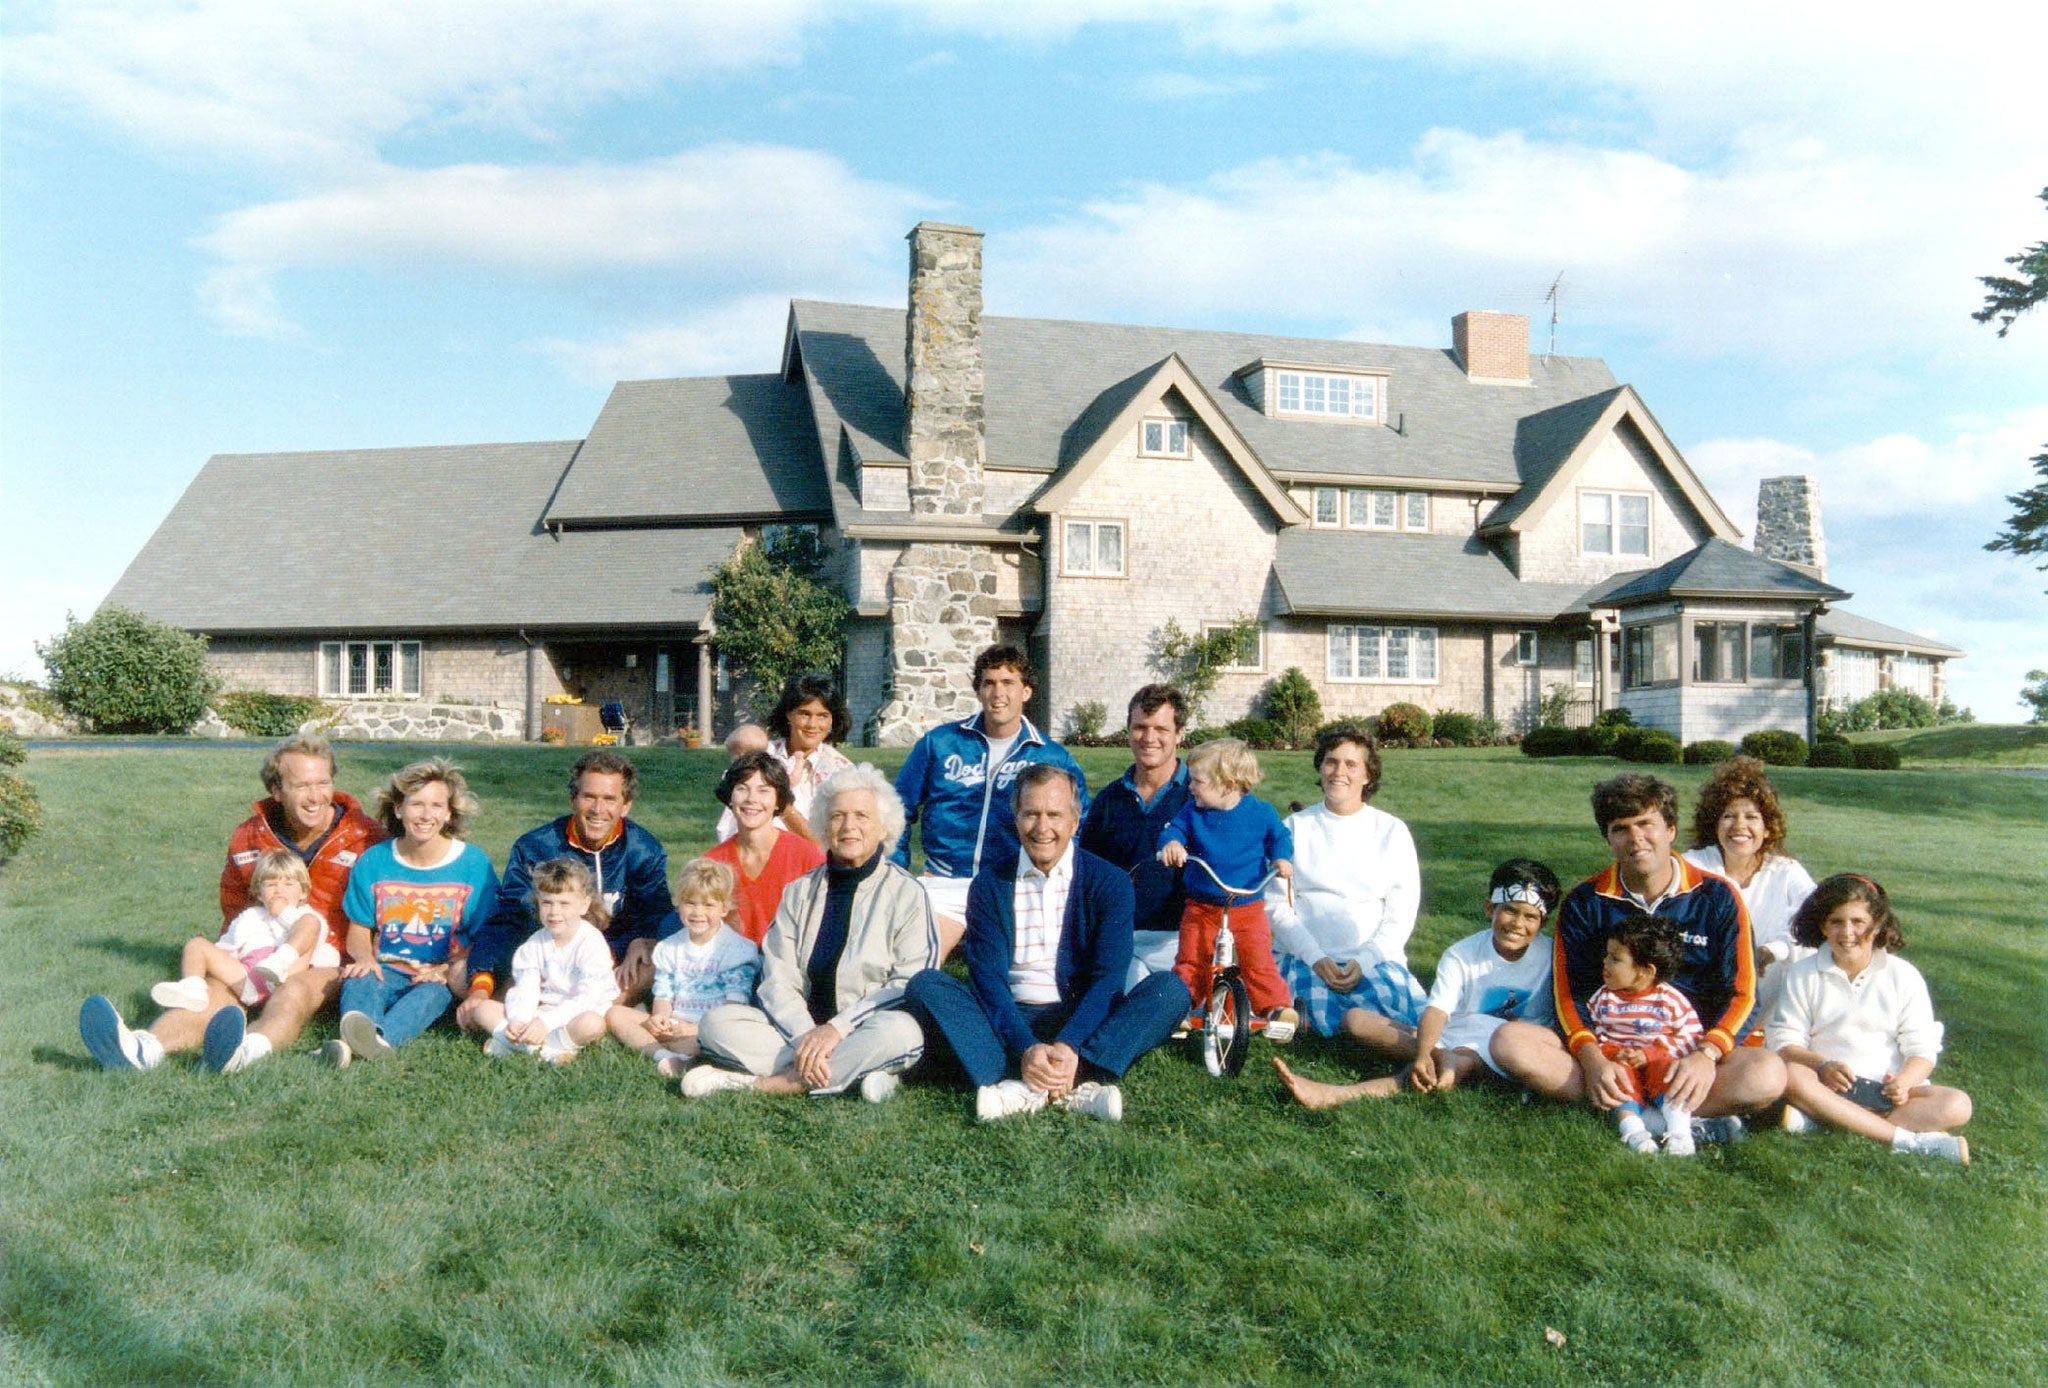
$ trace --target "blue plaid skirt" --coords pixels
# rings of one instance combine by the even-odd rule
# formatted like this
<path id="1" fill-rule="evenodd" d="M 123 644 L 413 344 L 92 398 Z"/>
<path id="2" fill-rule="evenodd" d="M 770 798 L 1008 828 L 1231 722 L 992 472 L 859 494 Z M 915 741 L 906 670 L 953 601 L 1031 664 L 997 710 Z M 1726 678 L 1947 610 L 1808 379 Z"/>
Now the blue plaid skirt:
<path id="1" fill-rule="evenodd" d="M 1296 999 L 1304 1018 L 1320 1036 L 1340 1035 L 1343 1013 L 1360 1007 L 1410 1027 L 1417 1026 L 1427 998 L 1415 977 L 1402 965 L 1387 960 L 1366 970 L 1354 993 L 1334 993 L 1309 964 L 1283 953 L 1278 959 L 1283 977 Z"/>

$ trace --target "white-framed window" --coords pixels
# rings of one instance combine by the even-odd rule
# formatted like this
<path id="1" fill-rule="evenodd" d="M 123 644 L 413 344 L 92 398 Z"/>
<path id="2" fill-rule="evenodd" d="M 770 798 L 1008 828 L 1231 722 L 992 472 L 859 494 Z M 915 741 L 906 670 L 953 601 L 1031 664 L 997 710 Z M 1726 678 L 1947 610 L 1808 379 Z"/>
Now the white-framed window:
<path id="1" fill-rule="evenodd" d="M 1927 657 L 1914 655 L 1893 656 L 1891 662 L 1892 687 L 1905 689 L 1926 699 L 1933 699 L 1933 661 Z"/>
<path id="2" fill-rule="evenodd" d="M 1429 527 L 1429 494 L 1425 492 L 1397 492 L 1392 490 L 1352 488 L 1346 490 L 1344 497 L 1344 524 L 1346 528 L 1392 530 L 1427 531 Z M 1320 524 L 1335 524 L 1318 519 Z"/>
<path id="3" fill-rule="evenodd" d="M 320 693 L 322 697 L 346 698 L 418 698 L 421 692 L 421 643 L 417 641 L 383 640 L 322 642 L 320 648 Z"/>
<path id="4" fill-rule="evenodd" d="M 1435 627 L 1422 627 L 1333 624 L 1327 628 L 1327 669 L 1331 681 L 1432 684 L 1438 680 L 1438 641 Z"/>
<path id="5" fill-rule="evenodd" d="M 1579 492 L 1582 554 L 1648 557 L 1650 553 L 1650 498 L 1647 493 L 1584 491 Z"/>
<path id="6" fill-rule="evenodd" d="M 1167 419 L 1147 419 L 1141 425 L 1141 454 L 1145 456 L 1183 458 L 1192 456 L 1188 424 L 1184 421 Z"/>
<path id="7" fill-rule="evenodd" d="M 1540 652 L 1539 633 L 1534 630 L 1521 630 L 1516 633 L 1516 663 L 1521 666 L 1534 666 L 1540 664 Z"/>
<path id="8" fill-rule="evenodd" d="M 1747 681 L 1749 668 L 1746 624 L 1742 622 L 1695 621 L 1691 679 L 1696 683 L 1742 683 Z"/>
<path id="9" fill-rule="evenodd" d="M 1229 672 L 1254 673 L 1264 670 L 1264 628 L 1254 627 L 1245 637 L 1231 661 L 1217 668 Z M 1205 626 L 1204 631 L 1205 636 L 1212 636 L 1220 632 L 1228 630 L 1231 624 L 1213 623 Z"/>
<path id="10" fill-rule="evenodd" d="M 1596 662 L 1596 644 L 1593 638 L 1578 638 L 1574 645 L 1574 683 L 1580 686 L 1591 686 L 1594 682 Z"/>
<path id="11" fill-rule="evenodd" d="M 1340 510 L 1341 500 L 1340 489 L 1333 487 L 1318 487 L 1313 492 L 1313 523 L 1319 527 L 1336 527 L 1342 523 Z"/>
<path id="12" fill-rule="evenodd" d="M 1876 651 L 1838 646 L 1833 649 L 1831 665 L 1830 700 L 1838 704 L 1854 702 L 1876 693 L 1879 687 L 1881 657 Z"/>
<path id="13" fill-rule="evenodd" d="M 1068 575 L 1105 577 L 1121 577 L 1125 575 L 1125 527 L 1122 521 L 1089 521 L 1069 520 L 1064 523 L 1063 564 L 1062 572 Z"/>
<path id="14" fill-rule="evenodd" d="M 1801 625 L 1754 623 L 1750 626 L 1749 647 L 1749 673 L 1751 680 L 1803 680 L 1805 676 L 1804 634 Z"/>
<path id="15" fill-rule="evenodd" d="M 1658 684 L 1677 683 L 1679 667 L 1678 624 L 1674 619 L 1627 627 L 1623 633 L 1624 659 L 1624 689 L 1636 689 Z"/>
<path id="16" fill-rule="evenodd" d="M 1382 389 L 1383 378 L 1370 374 L 1277 369 L 1273 373 L 1273 408 L 1275 413 L 1376 422 L 1383 417 Z"/>

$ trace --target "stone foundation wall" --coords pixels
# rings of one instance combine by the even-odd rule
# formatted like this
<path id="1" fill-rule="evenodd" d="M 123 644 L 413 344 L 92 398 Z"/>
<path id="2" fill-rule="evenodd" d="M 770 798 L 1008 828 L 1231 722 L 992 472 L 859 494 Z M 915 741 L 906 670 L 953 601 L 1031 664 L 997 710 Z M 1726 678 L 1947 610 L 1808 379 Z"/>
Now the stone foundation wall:
<path id="1" fill-rule="evenodd" d="M 353 701 L 342 706 L 332 722 L 319 729 L 332 740 L 514 742 L 525 740 L 525 716 L 523 708 L 498 705 L 459 705 L 416 703 L 376 703 Z"/>

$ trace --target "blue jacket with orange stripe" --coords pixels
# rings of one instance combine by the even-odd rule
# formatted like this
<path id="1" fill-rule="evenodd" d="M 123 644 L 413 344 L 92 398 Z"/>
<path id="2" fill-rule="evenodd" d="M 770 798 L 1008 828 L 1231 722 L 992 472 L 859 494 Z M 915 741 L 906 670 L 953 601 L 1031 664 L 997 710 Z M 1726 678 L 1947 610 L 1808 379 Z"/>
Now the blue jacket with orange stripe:
<path id="1" fill-rule="evenodd" d="M 1655 914 L 1678 925 L 1683 943 L 1682 961 L 1676 975 L 1668 981 L 1691 1001 L 1706 1031 L 1701 1042 L 1726 1056 L 1755 1029 L 1755 968 L 1750 922 L 1740 894 L 1728 880 L 1674 856 L 1676 879 L 1669 894 L 1656 905 Z M 1561 908 L 1556 936 L 1553 981 L 1559 1026 L 1571 1052 L 1595 1040 L 1586 1012 L 1592 994 L 1602 986 L 1602 960 L 1609 927 L 1639 908 L 1625 893 L 1618 865 L 1613 864 L 1572 889 Z"/>

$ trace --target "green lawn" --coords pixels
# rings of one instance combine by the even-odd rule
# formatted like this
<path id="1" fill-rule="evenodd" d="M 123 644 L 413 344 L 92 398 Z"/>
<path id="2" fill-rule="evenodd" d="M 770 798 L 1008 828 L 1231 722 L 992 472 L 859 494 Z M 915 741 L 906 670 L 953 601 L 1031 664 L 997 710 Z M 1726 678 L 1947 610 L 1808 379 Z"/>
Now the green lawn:
<path id="1" fill-rule="evenodd" d="M 643 1063 L 607 1046 L 562 1072 L 487 1060 L 453 1034 L 430 1033 L 393 1064 L 330 1073 L 299 1053 L 223 1078 L 174 1062 L 144 1077 L 107 1077 L 88 1062 L 74 1032 L 79 999 L 97 989 L 137 1016 L 186 935 L 217 927 L 212 895 L 224 838 L 254 796 L 251 750 L 79 747 L 31 754 L 48 821 L 42 837 L 0 872 L 2 1382 L 1358 1382 L 2038 1382 L 2047 1377 L 2048 1139 L 2048 780 L 1984 771 L 1778 771 L 1800 857 L 1818 874 L 1854 867 L 1890 887 L 1949 1034 L 1939 1076 L 1976 1096 L 1970 1170 L 1894 1156 L 1858 1138 L 1767 1134 L 1689 1162 L 1631 1156 L 1593 1116 L 1477 1091 L 1310 1114 L 1292 1107 L 1256 1055 L 1241 1081 L 1211 1081 L 1183 1048 L 1156 1053 L 1133 1071 L 1119 1127 L 1054 1114 L 979 1128 L 963 1093 L 913 1084 L 884 1108 L 848 1101 L 679 1100 Z M 1571 881 L 1603 860 L 1585 792 L 1617 763 L 1479 750 L 1389 754 L 1382 805 L 1411 823 L 1424 857 L 1425 913 L 1411 954 L 1423 975 L 1442 946 L 1479 926 L 1476 904 L 1493 861 L 1534 852 Z M 561 808 L 568 751 L 481 747 L 460 753 L 485 803 L 476 838 L 500 861 L 515 834 Z M 707 842 L 719 753 L 645 752 L 640 816 L 681 858 Z M 341 784 L 361 793 L 410 755 L 401 748 L 349 747 Z M 1313 797 L 1305 755 L 1269 757 L 1274 802 Z M 1358 1073 L 1352 1056 L 1312 1041 L 1291 1048 L 1306 1070 L 1328 1079 Z M 1092 778 L 1115 771 L 1119 753 L 1086 752 Z M 1688 794 L 1702 771 L 1672 768 Z"/>
<path id="2" fill-rule="evenodd" d="M 2033 768 L 2048 769 L 2048 724 L 1956 724 L 1937 728 L 1892 730 L 1852 735 L 1857 742 L 1886 742 L 1898 745 L 1903 761 L 1912 766 Z"/>

